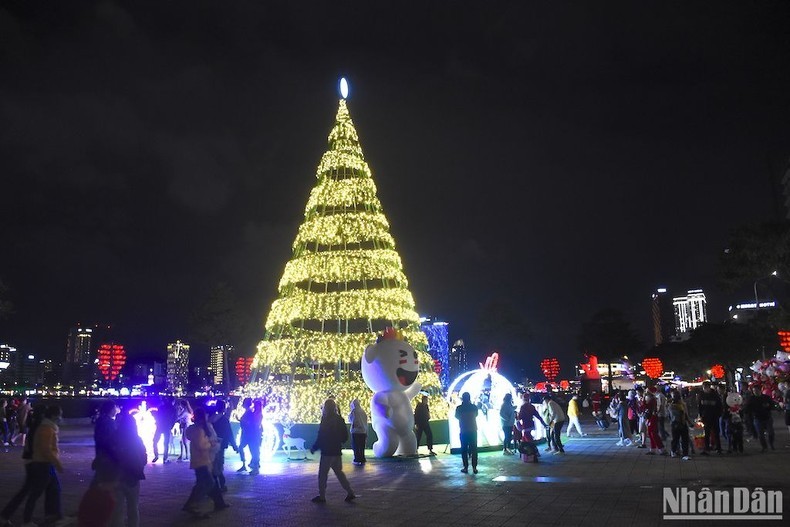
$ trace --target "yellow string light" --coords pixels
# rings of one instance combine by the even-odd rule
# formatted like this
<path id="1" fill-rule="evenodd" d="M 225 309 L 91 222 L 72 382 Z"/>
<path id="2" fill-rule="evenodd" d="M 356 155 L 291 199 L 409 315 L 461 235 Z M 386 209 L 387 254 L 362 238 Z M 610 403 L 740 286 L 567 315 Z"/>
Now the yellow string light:
<path id="1" fill-rule="evenodd" d="M 371 329 L 373 321 L 386 321 L 402 330 L 404 337 L 417 351 L 420 364 L 418 380 L 432 401 L 432 413 L 436 419 L 447 418 L 447 409 L 442 400 L 440 379 L 433 369 L 433 359 L 427 351 L 427 338 L 419 327 L 419 320 L 405 274 L 378 197 L 371 171 L 365 160 L 345 100 L 340 100 L 334 128 L 328 136 L 329 149 L 322 157 L 316 172 L 317 181 L 305 208 L 305 216 L 293 244 L 293 258 L 287 263 L 278 287 L 279 298 L 273 303 L 265 324 L 266 335 L 260 343 L 252 366 L 261 376 L 244 388 L 245 395 L 278 400 L 281 415 L 296 422 L 311 423 L 320 421 L 320 408 L 327 396 L 334 396 L 342 408 L 356 397 L 367 409 L 372 393 L 362 381 L 359 366 L 365 348 L 376 341 L 377 336 Z M 366 332 L 348 321 L 368 321 Z"/>

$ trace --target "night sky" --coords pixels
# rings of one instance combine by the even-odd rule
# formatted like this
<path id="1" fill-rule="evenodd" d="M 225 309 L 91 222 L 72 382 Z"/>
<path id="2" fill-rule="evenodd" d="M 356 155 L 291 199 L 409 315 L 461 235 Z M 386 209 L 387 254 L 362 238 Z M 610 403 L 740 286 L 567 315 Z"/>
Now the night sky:
<path id="1" fill-rule="evenodd" d="M 717 290 L 715 263 L 733 226 L 785 216 L 778 181 L 790 157 L 790 1 L 676 2 L 430 2 L 195 2 L 191 1 L 41 2 L 0 1 L 0 274 L 17 312 L 0 325 L 0 339 L 26 351 L 63 359 L 68 329 L 78 321 L 114 323 L 132 356 L 164 355 L 166 342 L 187 335 L 191 309 L 218 281 L 228 282 L 256 326 L 246 340 L 257 341 L 294 239 L 337 108 L 337 79 L 348 76 L 352 89 L 349 106 L 420 313 L 450 321 L 451 338 L 468 338 L 480 310 L 491 299 L 513 302 L 536 334 L 519 356 L 503 357 L 503 363 L 537 375 L 540 358 L 557 355 L 569 371 L 581 323 L 602 307 L 620 308 L 646 343 L 650 343 L 650 293 L 660 285 L 677 294 L 701 286 L 708 295 L 711 320 L 724 320 L 728 303 L 749 298 L 751 285 L 737 299 Z M 473 360 L 488 350 L 471 349 Z"/>

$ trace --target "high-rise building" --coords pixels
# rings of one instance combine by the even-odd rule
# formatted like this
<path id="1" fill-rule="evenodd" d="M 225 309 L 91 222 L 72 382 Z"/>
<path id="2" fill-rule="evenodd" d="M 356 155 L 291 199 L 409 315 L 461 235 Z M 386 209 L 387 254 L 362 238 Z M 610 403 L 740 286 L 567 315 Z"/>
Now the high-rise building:
<path id="1" fill-rule="evenodd" d="M 0 371 L 5 370 L 15 365 L 17 352 L 16 348 L 5 344 L 0 344 Z"/>
<path id="2" fill-rule="evenodd" d="M 758 304 L 754 301 L 745 302 L 734 305 L 730 305 L 728 309 L 729 314 L 728 319 L 734 322 L 745 322 L 754 318 L 760 313 L 777 309 L 777 302 L 772 300 L 770 301 L 762 301 Z"/>
<path id="3" fill-rule="evenodd" d="M 702 289 L 689 290 L 686 296 L 672 298 L 675 318 L 675 340 L 685 340 L 689 338 L 692 330 L 696 329 L 701 323 L 707 322 L 708 318 L 707 315 L 706 298 Z"/>
<path id="4" fill-rule="evenodd" d="M 91 362 L 91 349 L 93 329 L 80 327 L 73 328 L 69 331 L 66 354 L 66 363 L 72 363 L 82 364 Z"/>
<path id="5" fill-rule="evenodd" d="M 652 317 L 654 336 L 654 342 L 656 346 L 661 344 L 670 340 L 674 333 L 674 317 L 672 300 L 667 292 L 667 288 L 658 288 L 652 295 Z"/>
<path id="6" fill-rule="evenodd" d="M 450 375 L 453 380 L 463 373 L 467 371 L 467 353 L 464 341 L 460 339 L 455 341 L 450 351 L 449 363 Z"/>
<path id="7" fill-rule="evenodd" d="M 446 390 L 450 383 L 450 365 L 449 354 L 448 323 L 429 318 L 425 318 L 421 320 L 421 329 L 425 333 L 428 340 L 428 351 L 435 362 L 439 367 L 434 369 L 439 375 L 440 381 L 443 389 Z"/>
<path id="8" fill-rule="evenodd" d="M 213 385 L 222 385 L 225 380 L 225 365 L 229 354 L 233 351 L 233 346 L 228 345 L 211 346 L 209 366 L 210 373 L 213 377 Z"/>
<path id="9" fill-rule="evenodd" d="M 186 388 L 188 379 L 189 345 L 179 340 L 174 343 L 167 344 L 167 390 L 176 393 L 183 393 Z"/>

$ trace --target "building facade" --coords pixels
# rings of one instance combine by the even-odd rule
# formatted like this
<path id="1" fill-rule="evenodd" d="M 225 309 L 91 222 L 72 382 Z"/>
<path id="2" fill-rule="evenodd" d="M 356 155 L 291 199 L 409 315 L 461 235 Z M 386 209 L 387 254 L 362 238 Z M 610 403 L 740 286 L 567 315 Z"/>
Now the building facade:
<path id="1" fill-rule="evenodd" d="M 229 359 L 229 355 L 233 350 L 233 346 L 227 345 L 217 345 L 210 348 L 209 374 L 213 377 L 213 385 L 221 385 L 225 382 L 227 374 L 226 369 L 226 364 Z"/>
<path id="2" fill-rule="evenodd" d="M 673 298 L 673 302 L 675 325 L 675 340 L 685 340 L 689 338 L 693 330 L 703 323 L 708 321 L 706 299 L 704 292 L 700 289 L 696 289 L 687 291 L 687 295 Z"/>
<path id="3" fill-rule="evenodd" d="M 190 346 L 182 341 L 178 340 L 174 343 L 167 344 L 167 390 L 174 393 L 183 393 L 186 388 L 188 380 L 188 375 L 189 353 Z"/>
<path id="4" fill-rule="evenodd" d="M 654 345 L 659 345 L 670 340 L 674 334 L 675 324 L 672 299 L 665 288 L 658 288 L 652 295 L 652 319 L 654 335 Z"/>

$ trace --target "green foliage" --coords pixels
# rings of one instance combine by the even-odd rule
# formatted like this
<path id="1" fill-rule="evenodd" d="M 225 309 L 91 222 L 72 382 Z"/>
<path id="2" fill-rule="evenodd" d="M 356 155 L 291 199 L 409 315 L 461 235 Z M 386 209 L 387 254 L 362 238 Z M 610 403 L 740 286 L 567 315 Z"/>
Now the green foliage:
<path id="1" fill-rule="evenodd" d="M 740 226 L 731 232 L 728 245 L 721 255 L 719 261 L 719 280 L 726 289 L 732 290 L 745 285 L 752 285 L 754 281 L 769 276 L 776 270 L 779 280 L 787 280 L 790 276 L 790 222 L 776 222 L 754 225 Z"/>
<path id="2" fill-rule="evenodd" d="M 746 324 L 726 322 L 721 324 L 704 324 L 694 330 L 689 340 L 682 342 L 661 344 L 652 351 L 663 361 L 665 369 L 673 371 L 685 378 L 694 378 L 704 374 L 713 364 L 720 364 L 730 371 L 738 367 L 748 368 L 754 360 L 761 358 L 764 350 L 767 355 L 773 355 L 779 344 L 775 329 L 763 320 L 758 320 Z"/>
<path id="3" fill-rule="evenodd" d="M 577 336 L 578 347 L 580 351 L 598 356 L 603 362 L 626 356 L 638 355 L 643 351 L 644 345 L 641 340 L 620 311 L 612 308 L 606 308 L 597 312 L 587 321 L 582 324 L 581 332 Z"/>

